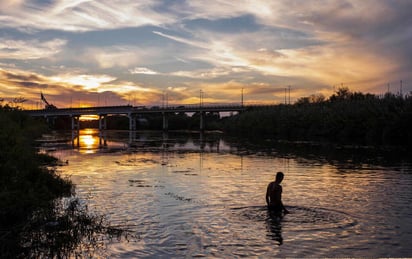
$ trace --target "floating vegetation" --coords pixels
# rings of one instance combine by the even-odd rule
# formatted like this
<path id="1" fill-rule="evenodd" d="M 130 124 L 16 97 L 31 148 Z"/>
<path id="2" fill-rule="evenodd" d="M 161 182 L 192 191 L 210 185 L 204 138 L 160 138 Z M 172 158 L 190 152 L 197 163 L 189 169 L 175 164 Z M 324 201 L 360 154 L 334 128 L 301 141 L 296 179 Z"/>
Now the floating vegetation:
<path id="1" fill-rule="evenodd" d="M 162 185 L 149 185 L 145 184 L 147 185 L 141 184 L 136 184 L 138 185 L 134 185 L 132 186 L 139 187 L 143 187 L 158 188 L 164 188 L 164 186 Z"/>
<path id="2" fill-rule="evenodd" d="M 129 179 L 131 180 L 127 180 L 131 183 L 142 183 L 147 182 L 145 180 L 141 180 L 139 179 L 135 180 L 133 179 Z"/>
<path id="3" fill-rule="evenodd" d="M 181 173 L 186 174 L 191 172 L 193 170 L 175 170 L 171 172 L 174 173 Z"/>
<path id="4" fill-rule="evenodd" d="M 208 203 L 202 200 L 197 199 L 193 198 L 187 198 L 181 195 L 179 195 L 175 193 L 171 192 L 168 192 L 164 194 L 168 196 L 169 196 L 175 199 L 176 200 L 193 204 L 197 204 L 203 206 L 203 207 L 210 206 Z"/>
<path id="5" fill-rule="evenodd" d="M 143 164 L 159 164 L 160 162 L 156 160 L 152 159 L 144 158 L 132 158 L 134 159 L 130 159 L 123 161 L 116 161 L 114 162 L 120 166 L 137 166 Z"/>
<path id="6" fill-rule="evenodd" d="M 171 192 L 167 192 L 169 193 L 165 193 L 165 195 L 169 196 L 177 200 L 186 202 L 190 202 L 194 199 L 190 198 L 186 198 L 184 197 Z"/>
<path id="7" fill-rule="evenodd" d="M 128 180 L 131 186 L 138 187 L 145 187 L 160 188 L 164 188 L 164 186 L 162 185 L 155 185 L 145 184 L 146 182 L 145 180 L 135 179 L 132 179 Z"/>

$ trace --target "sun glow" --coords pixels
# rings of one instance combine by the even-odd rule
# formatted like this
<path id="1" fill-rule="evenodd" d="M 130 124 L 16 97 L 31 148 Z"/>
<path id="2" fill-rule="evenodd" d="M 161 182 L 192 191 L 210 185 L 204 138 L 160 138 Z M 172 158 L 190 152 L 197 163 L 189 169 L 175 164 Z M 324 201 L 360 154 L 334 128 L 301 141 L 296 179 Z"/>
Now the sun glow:
<path id="1" fill-rule="evenodd" d="M 106 75 L 90 75 L 84 74 L 78 75 L 68 74 L 64 74 L 51 78 L 58 82 L 62 82 L 67 83 L 74 85 L 82 86 L 84 90 L 98 90 L 101 86 L 102 85 L 112 81 L 116 80 L 116 77 L 114 77 Z"/>
<path id="2" fill-rule="evenodd" d="M 84 136 L 80 136 L 80 140 L 81 146 L 83 146 L 88 149 L 92 148 L 97 141 L 94 139 L 92 135 L 82 135 Z"/>
<path id="3" fill-rule="evenodd" d="M 99 116 L 97 115 L 83 115 L 81 116 L 80 116 L 79 120 L 82 121 L 89 121 L 98 120 L 99 118 Z"/>
<path id="4" fill-rule="evenodd" d="M 88 153 L 92 153 L 96 152 L 94 150 L 99 148 L 99 136 L 96 135 L 96 130 L 94 129 L 85 129 L 80 131 L 79 138 L 78 136 L 80 150 L 84 150 L 81 152 Z"/>

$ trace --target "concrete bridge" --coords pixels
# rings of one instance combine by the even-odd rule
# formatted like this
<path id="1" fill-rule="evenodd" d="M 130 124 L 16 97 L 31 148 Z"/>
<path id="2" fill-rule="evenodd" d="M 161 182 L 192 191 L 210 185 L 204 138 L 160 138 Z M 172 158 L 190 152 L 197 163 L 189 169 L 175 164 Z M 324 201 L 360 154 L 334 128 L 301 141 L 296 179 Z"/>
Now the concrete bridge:
<path id="1" fill-rule="evenodd" d="M 99 116 L 99 129 L 103 130 L 107 128 L 107 116 L 112 115 L 126 115 L 129 119 L 129 129 L 132 131 L 136 130 L 136 118 L 142 114 L 159 113 L 163 115 L 163 130 L 168 130 L 168 125 L 167 114 L 174 113 L 187 113 L 196 112 L 200 114 L 200 123 L 199 127 L 201 131 L 204 129 L 204 114 L 208 112 L 241 112 L 253 106 L 235 105 L 185 105 L 161 107 L 157 106 L 150 107 L 125 105 L 126 106 L 105 106 L 81 108 L 62 108 L 34 110 L 25 110 L 28 114 L 34 117 L 39 117 L 52 118 L 66 116 L 71 117 L 72 130 L 79 130 L 79 118 L 83 115 L 95 115 Z"/>

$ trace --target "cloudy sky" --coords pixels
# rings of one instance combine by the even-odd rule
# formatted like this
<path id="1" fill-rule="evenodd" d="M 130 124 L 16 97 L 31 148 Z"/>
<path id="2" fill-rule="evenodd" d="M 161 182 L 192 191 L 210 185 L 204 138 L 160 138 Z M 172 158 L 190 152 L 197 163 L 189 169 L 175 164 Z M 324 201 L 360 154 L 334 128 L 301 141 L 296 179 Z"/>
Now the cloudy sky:
<path id="1" fill-rule="evenodd" d="M 39 107 L 41 91 L 50 102 L 60 107 L 98 105 L 159 105 L 166 96 L 169 104 L 199 103 L 200 90 L 203 94 L 205 103 L 240 103 L 242 90 L 245 103 L 279 103 L 284 101 L 285 89 L 290 85 L 292 102 L 298 98 L 321 93 L 328 97 L 337 87 L 346 86 L 352 90 L 380 94 L 389 90 L 394 93 L 399 92 L 401 79 L 403 93 L 412 92 L 412 1 L 408 0 L 261 0 L 197 0 L 190 1 L 176 0 L 0 0 L 0 97 L 7 101 L 14 97 L 28 98 L 27 105 L 33 108 Z"/>

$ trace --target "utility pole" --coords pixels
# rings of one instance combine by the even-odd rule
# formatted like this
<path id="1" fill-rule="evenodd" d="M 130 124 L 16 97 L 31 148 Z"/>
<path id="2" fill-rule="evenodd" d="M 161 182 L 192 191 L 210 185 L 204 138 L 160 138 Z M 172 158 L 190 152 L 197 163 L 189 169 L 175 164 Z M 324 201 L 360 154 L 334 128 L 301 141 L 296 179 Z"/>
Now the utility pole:
<path id="1" fill-rule="evenodd" d="M 202 108 L 203 104 L 203 92 L 204 91 L 200 90 L 200 104 L 199 102 L 200 107 L 199 111 L 200 121 L 200 130 L 203 131 L 204 129 L 204 121 Z"/>
<path id="2" fill-rule="evenodd" d="M 243 108 L 243 101 L 244 103 L 243 94 L 243 90 L 244 90 L 242 87 L 241 92 L 241 105 Z"/>
<path id="3" fill-rule="evenodd" d="M 163 108 L 167 108 L 168 106 L 168 95 L 167 91 L 163 91 L 162 98 L 162 106 Z"/>
<path id="4" fill-rule="evenodd" d="M 403 94 L 402 83 L 403 83 L 401 79 L 400 82 L 400 95 L 402 98 Z"/>
<path id="5" fill-rule="evenodd" d="M 289 94 L 288 92 L 289 96 L 288 95 L 289 99 L 288 101 L 290 105 L 290 92 L 291 86 L 289 84 L 288 88 Z"/>
<path id="6" fill-rule="evenodd" d="M 199 106 L 202 107 L 203 105 L 203 92 L 201 89 L 200 91 Z"/>

